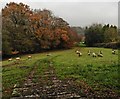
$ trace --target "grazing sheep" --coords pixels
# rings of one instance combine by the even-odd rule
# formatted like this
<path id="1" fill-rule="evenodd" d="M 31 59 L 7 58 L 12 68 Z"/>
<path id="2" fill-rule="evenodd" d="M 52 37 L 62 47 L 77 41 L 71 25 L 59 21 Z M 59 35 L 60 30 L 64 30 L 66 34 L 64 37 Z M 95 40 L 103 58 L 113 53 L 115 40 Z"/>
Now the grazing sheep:
<path id="1" fill-rule="evenodd" d="M 112 50 L 112 54 L 115 54 L 115 50 Z"/>
<path id="2" fill-rule="evenodd" d="M 89 50 L 88 53 L 89 57 L 91 54 L 91 52 Z"/>
<path id="3" fill-rule="evenodd" d="M 103 57 L 103 54 L 98 53 L 98 57 Z"/>
<path id="4" fill-rule="evenodd" d="M 47 54 L 47 56 L 51 56 L 53 54 L 48 53 L 50 54 Z"/>
<path id="5" fill-rule="evenodd" d="M 104 54 L 103 53 L 100 49 L 100 54 Z"/>
<path id="6" fill-rule="evenodd" d="M 88 53 L 89 57 L 91 54 L 92 53 Z"/>
<path id="7" fill-rule="evenodd" d="M 82 54 L 80 51 L 78 54 L 79 57 L 83 55 Z"/>
<path id="8" fill-rule="evenodd" d="M 8 61 L 12 61 L 12 58 L 9 58 Z"/>
<path id="9" fill-rule="evenodd" d="M 18 57 L 17 56 L 16 60 L 20 60 L 22 58 Z"/>
<path id="10" fill-rule="evenodd" d="M 77 50 L 75 51 L 77 55 L 78 54 L 81 52 Z"/>
<path id="11" fill-rule="evenodd" d="M 79 57 L 83 55 L 82 54 L 80 51 L 77 50 L 75 51 L 77 55 L 78 54 Z"/>
<path id="12" fill-rule="evenodd" d="M 92 55 L 93 57 L 97 57 L 96 53 L 93 52 Z"/>
<path id="13" fill-rule="evenodd" d="M 91 51 L 89 49 L 88 51 L 88 55 L 90 56 L 91 55 Z"/>
<path id="14" fill-rule="evenodd" d="M 103 51 L 102 53 L 101 49 L 97 55 L 99 57 L 103 57 Z"/>
<path id="15" fill-rule="evenodd" d="M 28 58 L 29 59 L 31 59 L 33 57 L 29 55 Z"/>

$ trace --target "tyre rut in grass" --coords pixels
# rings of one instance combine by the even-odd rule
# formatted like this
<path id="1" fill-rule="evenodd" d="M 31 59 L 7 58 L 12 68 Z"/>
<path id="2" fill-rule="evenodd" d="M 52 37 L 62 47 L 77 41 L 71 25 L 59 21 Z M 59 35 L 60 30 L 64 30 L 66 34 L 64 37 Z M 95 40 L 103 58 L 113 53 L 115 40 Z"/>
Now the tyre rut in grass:
<path id="1" fill-rule="evenodd" d="M 39 63 L 41 63 L 43 61 L 38 61 L 40 62 L 37 64 L 36 64 L 32 70 L 24 83 L 21 88 L 15 87 L 15 89 L 13 89 L 13 92 L 16 91 L 16 95 L 12 95 L 14 96 L 10 99 L 15 99 L 32 98 L 38 98 L 36 97 L 44 99 L 52 98 L 56 99 L 63 98 L 61 99 L 72 98 L 78 98 L 82 97 L 78 94 L 78 92 L 75 87 L 75 86 L 70 85 L 69 81 L 63 81 L 59 79 L 58 78 L 56 75 L 55 70 L 51 61 L 51 59 L 44 60 L 43 62 L 45 62 L 46 63 L 42 64 L 43 74 L 39 75 L 39 77 L 37 78 L 39 78 L 37 82 L 33 82 L 33 80 L 35 76 L 36 72 L 40 65 Z"/>
<path id="2" fill-rule="evenodd" d="M 42 99 L 74 99 L 72 98 L 81 99 L 89 99 L 93 98 L 97 99 L 101 97 L 102 98 L 109 97 L 111 96 L 104 95 L 106 96 L 102 95 L 102 96 L 94 92 L 92 89 L 88 90 L 89 89 L 87 84 L 85 83 L 77 84 L 73 78 L 69 79 L 60 80 L 56 74 L 56 69 L 55 71 L 54 65 L 55 65 L 52 60 L 54 59 L 52 58 L 45 58 L 45 59 L 37 61 L 29 75 L 23 84 L 22 87 L 19 88 L 15 87 L 15 88 L 13 91 L 14 93 L 14 90 L 17 94 L 12 97 L 12 99 L 23 99 L 28 98 L 37 99 L 35 98 Z M 118 98 L 117 98 L 116 99 L 120 99 Z M 116 98 L 112 98 L 114 99 Z"/>

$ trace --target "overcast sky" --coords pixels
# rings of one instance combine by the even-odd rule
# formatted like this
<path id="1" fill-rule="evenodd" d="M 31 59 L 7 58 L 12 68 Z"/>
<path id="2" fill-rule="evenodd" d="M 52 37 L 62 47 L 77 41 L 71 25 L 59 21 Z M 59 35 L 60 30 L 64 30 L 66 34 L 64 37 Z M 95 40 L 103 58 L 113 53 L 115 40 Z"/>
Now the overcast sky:
<path id="1" fill-rule="evenodd" d="M 33 2 L 25 1 L 27 2 L 20 0 L 11 0 L 11 1 L 12 1 L 17 2 L 22 2 L 30 6 L 30 8 L 37 9 L 43 9 L 45 8 L 50 10 L 55 14 L 53 15 L 58 16 L 62 18 L 68 22 L 71 26 L 82 26 L 82 27 L 93 24 L 94 23 L 109 24 L 107 23 L 111 24 L 116 25 L 118 24 L 118 2 L 107 2 L 109 1 L 105 2 L 78 2 L 80 1 L 72 2 L 73 1 L 65 2 L 53 2 L 52 0 L 52 2 L 45 0 L 44 2 L 42 1 L 37 2 L 37 0 L 36 0 Z M 1 6 L 2 7 L 6 6 L 5 5 L 5 2 L 6 1 L 4 1 Z M 10 2 L 10 1 L 10 0 L 9 0 L 9 1 L 5 0 L 8 2 Z"/>

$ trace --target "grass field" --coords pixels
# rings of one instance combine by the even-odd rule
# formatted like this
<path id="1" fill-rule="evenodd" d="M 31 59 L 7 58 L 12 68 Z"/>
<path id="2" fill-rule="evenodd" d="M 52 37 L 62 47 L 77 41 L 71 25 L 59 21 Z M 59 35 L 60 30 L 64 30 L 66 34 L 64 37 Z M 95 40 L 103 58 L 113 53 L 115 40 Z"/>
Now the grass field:
<path id="1" fill-rule="evenodd" d="M 67 50 L 65 50 L 50 52 L 48 53 L 51 53 L 51 56 L 47 56 L 46 53 L 44 53 L 30 54 L 32 55 L 32 59 L 28 60 L 26 55 L 21 56 L 21 60 L 20 61 L 16 63 L 15 60 L 9 62 L 8 60 L 4 60 L 2 63 L 3 68 L 2 71 L 2 78 L 3 96 L 7 96 L 10 97 L 12 92 L 12 90 L 15 84 L 18 84 L 19 86 L 23 83 L 35 66 L 37 66 L 36 71 L 34 77 L 34 82 L 37 82 L 39 77 L 47 66 L 52 64 L 53 67 L 54 65 L 55 71 L 56 73 L 59 78 L 60 79 L 64 79 L 71 78 L 76 80 L 74 81 L 80 84 L 81 84 L 81 81 L 83 81 L 96 92 L 100 92 L 102 95 L 104 90 L 109 90 L 113 91 L 118 94 L 119 92 L 120 94 L 120 86 L 118 80 L 119 76 L 118 78 L 118 55 L 112 55 L 111 50 L 112 49 L 102 48 L 92 48 L 82 47 L 80 48 L 75 48 Z M 87 54 L 88 50 L 90 50 L 94 52 L 99 52 L 101 49 L 103 52 L 103 57 L 96 57 L 88 56 Z M 80 57 L 75 53 L 75 49 L 76 50 L 79 49 L 80 49 L 83 55 Z"/>

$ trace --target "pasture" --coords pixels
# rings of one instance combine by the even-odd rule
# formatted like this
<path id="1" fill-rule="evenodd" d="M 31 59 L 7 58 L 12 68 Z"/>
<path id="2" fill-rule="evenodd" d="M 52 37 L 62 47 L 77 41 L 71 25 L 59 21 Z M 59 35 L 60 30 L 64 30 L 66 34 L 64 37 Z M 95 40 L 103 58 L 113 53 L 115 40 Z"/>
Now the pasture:
<path id="1" fill-rule="evenodd" d="M 32 54 L 31 53 L 32 58 L 30 59 L 27 58 L 28 55 L 25 55 L 21 56 L 21 60 L 16 62 L 15 58 L 11 61 L 5 60 L 2 63 L 2 82 L 3 94 L 3 98 L 8 97 L 12 97 L 12 93 L 14 89 L 14 86 L 17 85 L 17 87 L 23 87 L 23 83 L 25 83 L 30 75 L 31 80 L 34 84 L 42 82 L 41 78 L 45 79 L 44 78 L 44 71 L 53 70 L 57 78 L 58 79 L 63 81 L 65 80 L 69 80 L 71 79 L 74 83 L 75 84 L 81 88 L 77 90 L 80 94 L 80 95 L 85 94 L 84 97 L 88 97 L 86 96 L 92 97 L 92 95 L 96 97 L 113 97 L 117 96 L 120 92 L 118 78 L 118 50 L 114 56 L 111 52 L 111 49 L 103 48 L 95 48 L 85 47 L 77 48 L 78 47 L 67 50 L 55 51 L 42 53 Z M 101 49 L 103 52 L 103 57 L 96 57 L 88 56 L 87 54 L 88 50 L 92 50 L 90 51 L 96 53 L 100 51 Z M 78 57 L 78 55 L 74 52 L 79 49 L 82 54 L 82 56 Z M 45 55 L 48 53 L 52 54 L 49 56 Z"/>

